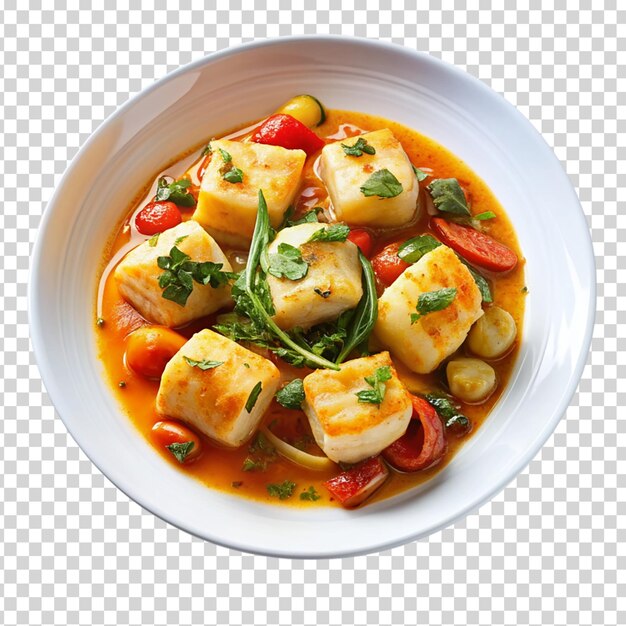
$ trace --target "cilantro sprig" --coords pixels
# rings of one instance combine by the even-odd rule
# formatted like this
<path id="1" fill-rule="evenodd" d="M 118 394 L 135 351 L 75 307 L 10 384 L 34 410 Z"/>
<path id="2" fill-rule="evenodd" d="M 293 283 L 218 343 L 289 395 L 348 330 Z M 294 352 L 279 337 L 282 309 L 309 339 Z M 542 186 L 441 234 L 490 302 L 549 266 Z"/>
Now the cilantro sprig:
<path id="1" fill-rule="evenodd" d="M 307 242 L 345 242 L 350 232 L 349 225 L 335 223 L 315 231 L 308 240 Z"/>
<path id="2" fill-rule="evenodd" d="M 188 455 L 190 454 L 194 447 L 194 443 L 195 442 L 191 441 L 181 443 L 175 442 L 166 446 L 167 448 L 180 464 L 184 463 Z"/>
<path id="3" fill-rule="evenodd" d="M 356 392 L 359 402 L 364 403 L 368 403 L 380 405 L 383 401 L 385 395 L 386 387 L 385 382 L 391 379 L 392 376 L 390 366 L 386 365 L 377 368 L 373 375 L 364 378 L 365 382 L 372 388 Z"/>
<path id="4" fill-rule="evenodd" d="M 234 166 L 231 154 L 222 148 L 218 148 L 219 151 L 224 163 L 219 171 L 223 179 L 230 183 L 239 183 L 243 182 L 243 174 L 242 170 Z"/>
<path id="5" fill-rule="evenodd" d="M 453 404 L 450 399 L 442 395 L 436 394 L 427 394 L 425 398 L 435 409 L 444 421 L 445 426 L 449 428 L 457 425 L 464 428 L 469 428 L 470 424 L 470 420 L 457 409 Z"/>
<path id="6" fill-rule="evenodd" d="M 181 179 L 168 183 L 167 177 L 164 176 L 158 179 L 155 201 L 169 201 L 174 203 L 179 206 L 190 207 L 196 205 L 196 198 L 188 191 L 191 185 L 191 181 L 187 179 Z"/>
<path id="7" fill-rule="evenodd" d="M 372 145 L 368 144 L 367 140 L 362 137 L 359 137 L 356 142 L 356 143 L 351 146 L 344 144 L 340 144 L 345 154 L 349 156 L 360 157 L 365 153 L 366 154 L 372 155 L 376 154 L 376 150 Z"/>
<path id="8" fill-rule="evenodd" d="M 281 500 L 289 499 L 292 496 L 296 486 L 296 483 L 290 480 L 286 480 L 281 483 L 277 484 L 272 483 L 267 485 L 266 488 L 270 496 L 276 497 Z"/>
<path id="9" fill-rule="evenodd" d="M 446 179 L 435 179 L 429 184 L 427 188 L 430 192 L 435 208 L 439 211 L 459 216 L 471 217 L 466 197 L 457 179 L 452 178 Z"/>
<path id="10" fill-rule="evenodd" d="M 280 243 L 277 248 L 277 253 L 269 254 L 269 260 L 268 273 L 278 278 L 286 278 L 293 281 L 303 279 L 308 272 L 309 265 L 303 260 L 302 255 L 299 249 L 286 243 Z"/>
<path id="11" fill-rule="evenodd" d="M 290 382 L 277 392 L 275 396 L 278 403 L 284 407 L 290 409 L 300 409 L 305 397 L 303 383 L 302 379 L 296 378 Z"/>
<path id="12" fill-rule="evenodd" d="M 417 313 L 411 314 L 411 324 L 414 324 L 424 316 L 430 313 L 442 310 L 451 305 L 457 294 L 457 288 L 442 288 L 442 289 L 426 292 L 419 295 L 416 307 Z"/>
<path id="13" fill-rule="evenodd" d="M 373 196 L 377 196 L 382 199 L 398 196 L 403 191 L 403 187 L 399 180 L 387 169 L 382 169 L 374 172 L 364 184 L 359 188 L 365 197 Z"/>

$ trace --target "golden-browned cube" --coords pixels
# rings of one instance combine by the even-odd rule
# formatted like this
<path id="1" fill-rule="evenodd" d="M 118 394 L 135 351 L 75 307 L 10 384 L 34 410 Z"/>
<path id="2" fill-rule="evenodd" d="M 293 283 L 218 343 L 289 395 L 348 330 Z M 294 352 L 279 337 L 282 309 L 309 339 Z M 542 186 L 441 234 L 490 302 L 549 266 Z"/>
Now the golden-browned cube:
<path id="1" fill-rule="evenodd" d="M 323 148 L 320 165 L 320 174 L 328 191 L 334 212 L 338 220 L 354 225 L 385 228 L 402 226 L 412 221 L 416 217 L 419 185 L 410 161 L 402 146 L 388 128 L 360 135 L 377 152 L 372 155 L 365 153 L 357 157 L 346 154 L 341 144 L 352 146 L 358 141 L 357 137 L 341 140 L 327 145 Z M 394 197 L 385 198 L 364 195 L 361 188 L 375 172 L 384 169 L 390 171 L 402 185 L 402 191 Z"/>
<path id="2" fill-rule="evenodd" d="M 285 243 L 299 249 L 303 260 L 309 265 L 306 276 L 298 280 L 291 280 L 285 277 L 278 278 L 269 274 L 267 278 L 276 313 L 274 319 L 281 328 L 288 329 L 298 326 L 305 328 L 327 321 L 335 320 L 341 313 L 357 306 L 362 294 L 361 266 L 358 257 L 358 247 L 350 241 L 340 242 L 307 242 L 315 232 L 329 225 L 320 223 L 308 223 L 282 229 L 268 248 L 269 255 L 276 253 L 280 244 Z"/>
<path id="3" fill-rule="evenodd" d="M 418 262 L 406 269 L 392 285 L 388 287 L 379 299 L 378 318 L 375 328 L 375 334 L 384 346 L 416 373 L 427 373 L 432 371 L 447 357 L 460 347 L 474 322 L 483 315 L 481 294 L 470 272 L 450 248 L 441 245 L 421 258 Z M 444 288 L 456 288 L 457 292 L 453 301 L 446 308 L 423 315 L 418 321 L 412 323 L 411 315 L 417 313 L 416 307 L 420 294 L 439 290 Z"/>
<path id="4" fill-rule="evenodd" d="M 237 447 L 246 442 L 257 428 L 277 389 L 280 381 L 280 373 L 276 366 L 269 360 L 210 330 L 202 330 L 194 335 L 167 364 L 162 376 L 156 402 L 157 412 L 188 423 L 206 435 L 226 446 Z"/>
<path id="5" fill-rule="evenodd" d="M 158 282 L 164 270 L 158 267 L 157 260 L 159 256 L 168 256 L 174 245 L 196 262 L 210 262 L 222 264 L 222 271 L 232 271 L 230 263 L 214 239 L 195 221 L 187 221 L 161 233 L 155 245 L 151 245 L 150 241 L 144 242 L 128 253 L 118 265 L 114 274 L 121 295 L 148 321 L 170 327 L 176 327 L 184 325 L 195 319 L 205 316 L 225 306 L 230 300 L 230 286 L 221 286 L 217 288 L 193 282 L 193 290 L 184 306 L 162 297 L 163 291 Z"/>
<path id="6" fill-rule="evenodd" d="M 354 463 L 378 453 L 404 434 L 412 414 L 412 403 L 410 394 L 397 375 L 387 351 L 378 354 L 349 361 L 343 364 L 340 371 L 326 370 L 317 370 L 304 378 L 305 401 L 303 405 L 317 443 L 332 461 Z M 373 376 L 379 367 L 390 367 L 391 378 L 383 383 L 385 388 L 383 400 L 379 405 L 360 401 L 356 393 L 373 388 L 365 381 L 365 377 Z"/>
<path id="7" fill-rule="evenodd" d="M 238 142 L 226 140 L 211 141 L 212 158 L 202 180 L 197 207 L 193 216 L 220 243 L 235 246 L 247 246 L 251 240 L 257 213 L 259 189 L 263 191 L 272 226 L 277 228 L 298 190 L 306 155 L 303 150 L 290 150 L 280 147 L 247 142 Z M 224 167 L 228 166 L 220 149 L 226 152 L 231 158 L 230 164 L 243 172 L 243 180 L 239 183 L 231 183 L 224 179 Z"/>

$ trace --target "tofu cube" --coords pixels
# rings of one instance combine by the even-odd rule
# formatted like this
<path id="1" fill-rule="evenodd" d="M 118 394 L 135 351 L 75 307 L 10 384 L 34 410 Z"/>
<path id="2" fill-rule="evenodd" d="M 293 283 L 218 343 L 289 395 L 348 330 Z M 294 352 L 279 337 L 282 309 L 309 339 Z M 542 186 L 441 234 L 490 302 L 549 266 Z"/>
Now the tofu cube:
<path id="1" fill-rule="evenodd" d="M 226 305 L 230 300 L 230 286 L 223 286 L 216 288 L 193 281 L 193 290 L 184 306 L 162 297 L 163 291 L 159 285 L 158 280 L 164 270 L 158 267 L 157 260 L 159 256 L 168 256 L 174 244 L 180 250 L 189 256 L 192 261 L 222 263 L 222 271 L 233 271 L 230 263 L 213 238 L 196 222 L 189 220 L 161 233 L 154 247 L 147 240 L 129 252 L 118 265 L 114 274 L 120 294 L 148 321 L 170 327 L 182 326 L 196 319 L 210 314 Z"/>
<path id="2" fill-rule="evenodd" d="M 298 280 L 291 280 L 285 277 L 278 278 L 268 273 L 267 278 L 275 310 L 274 320 L 282 329 L 288 329 L 298 326 L 305 328 L 324 322 L 334 320 L 342 313 L 357 306 L 363 292 L 360 265 L 357 246 L 350 241 L 340 242 L 307 242 L 314 233 L 329 225 L 320 223 L 307 223 L 280 230 L 268 249 L 269 254 L 277 254 L 280 243 L 285 243 L 299 249 L 303 259 L 309 266 L 306 276 Z"/>
<path id="3" fill-rule="evenodd" d="M 481 294 L 470 272 L 450 248 L 441 245 L 407 268 L 393 284 L 385 290 L 378 303 L 378 318 L 374 331 L 381 343 L 414 372 L 422 374 L 433 371 L 446 358 L 458 349 L 465 339 L 473 323 L 483 315 Z M 425 314 L 415 323 L 411 323 L 411 314 L 417 313 L 416 307 L 419 295 L 443 288 L 456 288 L 457 292 L 451 304 L 442 310 Z"/>
<path id="4" fill-rule="evenodd" d="M 365 153 L 358 157 L 347 155 L 340 144 L 351 146 L 357 142 L 357 137 L 337 141 L 323 147 L 320 164 L 320 175 L 328 191 L 333 209 L 337 219 L 351 224 L 378 228 L 399 227 L 411 222 L 416 216 L 419 185 L 410 161 L 402 146 L 388 128 L 360 135 L 377 151 L 373 156 Z M 365 196 L 360 188 L 375 172 L 385 168 L 394 175 L 401 184 L 403 191 L 393 198 L 381 198 L 377 196 Z"/>
<path id="5" fill-rule="evenodd" d="M 202 330 L 194 335 L 167 364 L 162 376 L 156 402 L 157 412 L 185 422 L 225 446 L 238 447 L 247 441 L 257 428 L 277 389 L 280 381 L 280 373 L 276 366 L 269 360 L 210 330 Z M 206 369 L 190 364 L 186 358 L 194 362 L 207 360 L 222 362 L 219 366 Z M 248 412 L 246 404 L 257 384 L 261 382 L 261 390 L 253 406 Z"/>
<path id="6" fill-rule="evenodd" d="M 412 415 L 411 396 L 397 375 L 387 351 L 378 354 L 349 361 L 343 364 L 340 371 L 326 370 L 317 370 L 304 378 L 305 401 L 302 407 L 309 420 L 316 442 L 329 458 L 336 462 L 354 463 L 377 454 L 405 433 Z M 392 374 L 391 380 L 386 381 L 383 402 L 379 405 L 359 401 L 357 392 L 373 388 L 363 379 L 367 376 L 373 376 L 378 367 L 390 366 Z"/>
<path id="7" fill-rule="evenodd" d="M 202 180 L 197 207 L 193 216 L 219 243 L 234 246 L 247 246 L 251 241 L 257 213 L 259 189 L 262 189 L 267 203 L 271 224 L 275 229 L 279 226 L 287 209 L 292 202 L 299 187 L 306 154 L 301 150 L 289 150 L 278 146 L 264 145 L 251 142 L 240 142 L 225 140 L 211 141 L 212 158 Z M 243 182 L 231 183 L 224 179 L 223 170 L 225 163 L 220 148 L 232 157 L 232 165 L 243 171 Z"/>

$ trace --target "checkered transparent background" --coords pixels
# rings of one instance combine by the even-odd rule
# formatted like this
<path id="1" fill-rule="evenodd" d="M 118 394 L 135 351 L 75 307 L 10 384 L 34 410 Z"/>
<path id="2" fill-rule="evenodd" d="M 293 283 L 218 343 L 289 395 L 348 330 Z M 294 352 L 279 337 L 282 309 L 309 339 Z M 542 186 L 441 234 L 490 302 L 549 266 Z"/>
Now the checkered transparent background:
<path id="1" fill-rule="evenodd" d="M 5 0 L 0 29 L 0 88 L 2 147 L 0 290 L 2 418 L 0 422 L 1 624 L 370 624 L 626 624 L 626 509 L 625 396 L 626 362 L 626 215 L 618 209 L 618 189 L 626 188 L 626 10 L 617 10 L 618 2 L 529 0 L 498 2 L 420 2 L 417 12 L 410 3 L 353 0 L 203 3 L 176 8 L 169 1 L 105 3 L 105 10 L 83 9 L 92 3 Z M 490 503 L 461 522 L 420 542 L 371 556 L 331 561 L 289 561 L 241 554 L 197 540 L 153 517 L 119 492 L 91 464 L 65 431 L 45 392 L 29 347 L 26 299 L 29 257 L 43 210 L 67 164 L 94 129 L 124 101 L 171 70 L 215 50 L 257 38 L 314 33 L 357 35 L 388 40 L 441 57 L 473 73 L 517 106 L 552 145 L 576 187 L 593 234 L 599 281 L 598 313 L 591 354 L 578 391 L 554 435 L 527 469 Z"/>

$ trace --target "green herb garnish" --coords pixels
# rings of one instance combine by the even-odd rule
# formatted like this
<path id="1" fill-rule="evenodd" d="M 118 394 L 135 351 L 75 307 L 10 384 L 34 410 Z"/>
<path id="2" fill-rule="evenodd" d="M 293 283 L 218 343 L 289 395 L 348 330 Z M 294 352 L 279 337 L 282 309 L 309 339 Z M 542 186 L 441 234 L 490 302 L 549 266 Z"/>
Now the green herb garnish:
<path id="1" fill-rule="evenodd" d="M 467 427 L 470 425 L 470 421 L 466 416 L 459 412 L 449 399 L 444 396 L 433 394 L 427 394 L 425 397 L 428 402 L 435 408 L 437 412 L 443 419 L 446 427 L 450 427 L 458 424 L 463 427 Z"/>
<path id="2" fill-rule="evenodd" d="M 223 175 L 223 179 L 230 183 L 239 183 L 243 182 L 243 174 L 242 170 L 236 167 L 232 167 L 227 171 Z"/>
<path id="3" fill-rule="evenodd" d="M 421 235 L 408 240 L 401 244 L 398 250 L 397 256 L 407 263 L 414 263 L 421 259 L 424 255 L 433 250 L 441 245 L 439 241 L 430 235 Z"/>
<path id="4" fill-rule="evenodd" d="M 373 173 L 367 181 L 359 188 L 365 197 L 374 196 L 381 198 L 391 198 L 399 195 L 403 190 L 403 186 L 393 174 L 388 169 L 382 169 Z"/>
<path id="5" fill-rule="evenodd" d="M 278 497 L 281 501 L 287 499 L 292 496 L 294 490 L 296 486 L 295 482 L 288 480 L 286 480 L 279 484 L 268 484 L 266 487 L 269 494 L 274 497 Z"/>
<path id="6" fill-rule="evenodd" d="M 212 150 L 211 143 L 209 142 L 202 151 L 201 156 L 207 156 L 211 154 L 212 154 Z"/>
<path id="7" fill-rule="evenodd" d="M 487 211 L 479 213 L 473 216 L 473 219 L 481 221 L 493 219 L 497 217 L 495 213 L 492 211 Z"/>
<path id="8" fill-rule="evenodd" d="M 345 242 L 350 232 L 350 228 L 346 225 L 342 224 L 334 224 L 320 229 L 314 232 L 308 240 L 308 242 Z"/>
<path id="9" fill-rule="evenodd" d="M 195 360 L 185 356 L 183 357 L 186 363 L 192 367 L 196 367 L 203 371 L 216 368 L 224 363 L 223 361 L 205 360 Z"/>
<path id="10" fill-rule="evenodd" d="M 359 157 L 364 153 L 371 155 L 374 155 L 376 152 L 375 148 L 369 144 L 368 144 L 367 140 L 362 137 L 359 137 L 354 145 L 350 146 L 344 144 L 340 144 L 346 155 L 350 156 Z"/>
<path id="11" fill-rule="evenodd" d="M 247 412 L 251 413 L 253 409 L 262 390 L 262 381 L 258 381 L 251 391 L 249 396 L 246 402 L 245 407 Z"/>
<path id="12" fill-rule="evenodd" d="M 277 252 L 269 255 L 268 273 L 278 278 L 286 278 L 290 280 L 299 280 L 306 276 L 309 265 L 302 259 L 302 255 L 299 249 L 286 243 L 280 243 L 277 248 Z"/>
<path id="13" fill-rule="evenodd" d="M 242 465 L 242 470 L 246 472 L 257 471 L 264 471 L 267 467 L 267 461 L 263 460 L 254 459 L 247 456 Z"/>
<path id="14" fill-rule="evenodd" d="M 169 201 L 174 203 L 179 206 L 190 207 L 196 204 L 194 196 L 190 193 L 188 189 L 191 185 L 191 181 L 187 179 L 181 179 L 168 184 L 166 177 L 162 177 L 158 180 L 155 201 Z"/>
<path id="15" fill-rule="evenodd" d="M 466 266 L 473 278 L 481 294 L 483 302 L 488 303 L 493 302 L 493 299 L 490 287 L 488 281 L 464 259 L 457 254 L 457 256 L 462 263 Z"/>
<path id="16" fill-rule="evenodd" d="M 300 409 L 303 402 L 304 402 L 305 396 L 302 379 L 296 378 L 290 382 L 277 392 L 275 397 L 278 403 L 284 407 L 290 409 Z"/>
<path id="17" fill-rule="evenodd" d="M 151 247 L 156 247 L 159 238 L 161 233 L 157 233 L 148 239 L 148 245 Z"/>
<path id="18" fill-rule="evenodd" d="M 373 376 L 364 377 L 364 379 L 372 389 L 363 390 L 356 393 L 359 402 L 364 403 L 368 403 L 380 405 L 384 399 L 386 387 L 384 383 L 392 378 L 390 366 L 382 366 L 377 368 Z"/>
<path id="19" fill-rule="evenodd" d="M 311 484 L 308 489 L 300 494 L 300 500 L 307 501 L 318 501 L 321 497 Z"/>
<path id="20" fill-rule="evenodd" d="M 412 165 L 412 168 L 417 178 L 418 182 L 420 182 L 424 180 L 428 177 L 428 174 L 427 174 L 420 169 Z"/>
<path id="21" fill-rule="evenodd" d="M 172 245 L 177 246 L 185 240 L 188 236 L 189 235 L 184 235 L 175 239 L 174 244 Z"/>
<path id="22" fill-rule="evenodd" d="M 187 457 L 194 447 L 194 442 L 192 441 L 181 443 L 173 443 L 167 446 L 166 447 L 177 460 L 179 463 L 183 463 Z"/>
<path id="23" fill-rule="evenodd" d="M 436 209 L 440 211 L 456 215 L 471 217 L 466 198 L 464 193 L 457 179 L 452 178 L 446 179 L 434 179 L 427 187 L 431 194 Z"/>
<path id="24" fill-rule="evenodd" d="M 419 295 L 416 307 L 417 313 L 411 314 L 411 324 L 415 323 L 422 317 L 427 314 L 445 309 L 452 303 L 456 296 L 457 292 L 457 288 L 444 288 L 437 290 L 423 293 Z"/>

